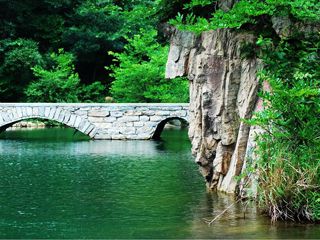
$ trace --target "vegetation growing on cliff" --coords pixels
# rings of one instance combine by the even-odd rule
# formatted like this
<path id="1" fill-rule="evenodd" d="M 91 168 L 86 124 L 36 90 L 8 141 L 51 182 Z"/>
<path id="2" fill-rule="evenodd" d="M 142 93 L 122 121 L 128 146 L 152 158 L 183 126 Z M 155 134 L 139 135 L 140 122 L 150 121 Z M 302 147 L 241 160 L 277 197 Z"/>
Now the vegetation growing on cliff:
<path id="1" fill-rule="evenodd" d="M 258 57 L 264 61 L 264 68 L 260 75 L 260 79 L 269 83 L 271 87 L 271 91 L 260 92 L 265 104 L 265 109 L 256 114 L 251 124 L 258 125 L 266 131 L 258 137 L 258 145 L 257 150 L 258 158 L 254 166 L 259 177 L 259 191 L 258 204 L 275 220 L 281 219 L 290 220 L 301 220 L 320 221 L 320 132 L 320 64 L 319 48 L 320 42 L 320 2 L 315 0 L 304 1 L 300 0 L 281 1 L 263 0 L 265 1 L 251 0 L 231 1 L 194 0 L 185 5 L 185 10 L 188 14 L 180 14 L 171 22 L 181 29 L 193 31 L 197 33 L 207 30 L 222 28 L 233 28 L 237 31 L 249 31 L 257 35 L 257 43 L 250 50 L 249 57 Z M 211 17 L 205 16 L 198 9 L 204 9 L 209 6 L 214 6 Z"/>
<path id="2" fill-rule="evenodd" d="M 292 0 L 288 1 L 284 0 L 262 0 L 264 1 L 256 0 L 227 1 L 205 0 L 191 0 L 190 4 L 185 4 L 185 9 L 188 13 L 184 15 L 180 14 L 177 15 L 176 19 L 169 21 L 182 30 L 187 30 L 199 33 L 209 30 L 221 28 L 247 28 L 264 25 L 270 23 L 270 17 L 287 17 L 289 16 L 296 21 L 302 21 L 310 23 L 315 23 L 319 24 L 320 8 L 320 2 L 316 0 Z M 205 9 L 214 6 L 214 11 L 212 12 L 210 17 L 204 17 L 198 9 Z"/>
<path id="3" fill-rule="evenodd" d="M 320 220 L 320 126 L 319 122 L 320 116 L 320 71 L 318 50 L 320 41 L 311 42 L 304 40 L 291 45 L 283 42 L 277 46 L 267 47 L 268 52 L 264 53 L 266 65 L 265 70 L 261 72 L 260 77 L 271 85 L 271 92 L 263 92 L 262 96 L 266 105 L 264 110 L 256 115 L 251 124 L 260 125 L 265 131 L 258 139 L 258 147 L 257 152 L 259 157 L 256 163 L 257 171 L 259 178 L 259 194 L 258 201 L 262 208 L 267 211 L 273 220 L 281 219 L 290 220 L 311 220 L 316 221 Z"/>

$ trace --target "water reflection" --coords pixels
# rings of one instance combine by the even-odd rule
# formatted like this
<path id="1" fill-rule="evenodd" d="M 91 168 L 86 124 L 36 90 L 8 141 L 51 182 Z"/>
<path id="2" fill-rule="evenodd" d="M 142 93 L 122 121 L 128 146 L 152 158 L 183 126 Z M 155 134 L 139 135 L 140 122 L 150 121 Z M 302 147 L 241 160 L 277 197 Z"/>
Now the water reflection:
<path id="1" fill-rule="evenodd" d="M 212 192 L 207 192 L 199 203 L 197 209 L 194 213 L 192 225 L 190 233 L 192 237 L 190 238 L 203 239 L 213 238 L 220 239 L 304 239 L 318 239 L 320 236 L 320 226 L 316 224 L 306 224 L 279 222 L 271 224 L 270 219 L 261 214 L 254 202 L 241 202 L 234 204 L 235 202 L 234 197 L 222 193 Z M 218 215 L 222 213 L 228 207 L 228 211 L 217 219 L 210 226 L 205 223 L 205 219 L 213 219 Z"/>
<path id="2" fill-rule="evenodd" d="M 43 129 L 34 131 L 7 132 L 1 135 L 0 146 L 0 238 L 175 238 L 253 238 L 319 238 L 320 230 L 318 225 L 277 224 L 272 226 L 268 219 L 256 214 L 257 210 L 253 204 L 247 208 L 246 218 L 243 217 L 243 205 L 237 204 L 211 226 L 204 222 L 203 218 L 213 218 L 235 201 L 232 197 L 215 193 L 206 192 L 203 181 L 190 154 L 190 143 L 186 136 L 186 131 L 165 131 L 161 141 L 91 141 L 65 129 Z"/>
<path id="3" fill-rule="evenodd" d="M 182 131 L 180 136 L 175 136 L 178 130 L 168 130 L 162 135 L 165 137 L 157 141 L 153 140 L 129 140 L 125 141 L 117 140 L 91 140 L 84 135 L 81 134 L 73 135 L 73 130 L 68 128 L 64 129 L 54 128 L 48 129 L 18 130 L 5 132 L 0 135 L 0 151 L 5 151 L 8 153 L 12 153 L 31 150 L 38 148 L 54 150 L 56 154 L 66 154 L 64 153 L 80 155 L 86 154 L 97 155 L 103 155 L 107 156 L 112 155 L 121 155 L 134 157 L 137 156 L 154 156 L 165 151 L 186 151 L 186 149 L 190 144 L 187 139 L 186 135 L 186 131 Z M 15 145 L 8 145 L 8 141 L 13 142 L 14 140 Z"/>

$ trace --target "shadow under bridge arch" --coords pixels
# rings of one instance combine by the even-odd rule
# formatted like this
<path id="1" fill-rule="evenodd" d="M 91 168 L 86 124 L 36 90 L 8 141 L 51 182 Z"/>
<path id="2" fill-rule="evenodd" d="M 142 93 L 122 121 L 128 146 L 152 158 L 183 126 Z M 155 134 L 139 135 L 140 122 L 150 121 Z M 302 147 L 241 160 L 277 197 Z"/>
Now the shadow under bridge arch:
<path id="1" fill-rule="evenodd" d="M 158 124 L 155 130 L 155 131 L 152 136 L 152 139 L 160 139 L 162 133 L 164 128 L 167 123 L 171 123 L 172 125 L 181 127 L 182 128 L 186 128 L 190 125 L 189 124 L 187 120 L 187 119 L 179 117 L 171 117 L 163 120 Z"/>

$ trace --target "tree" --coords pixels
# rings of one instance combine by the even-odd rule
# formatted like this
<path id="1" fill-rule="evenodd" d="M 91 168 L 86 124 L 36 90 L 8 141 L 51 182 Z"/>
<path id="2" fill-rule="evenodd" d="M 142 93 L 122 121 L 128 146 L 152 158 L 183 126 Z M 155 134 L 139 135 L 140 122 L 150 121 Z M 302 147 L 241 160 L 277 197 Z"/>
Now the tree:
<path id="1" fill-rule="evenodd" d="M 180 78 L 173 80 L 166 80 L 164 77 L 165 67 L 168 51 L 168 46 L 163 46 L 156 41 L 157 34 L 157 30 L 145 30 L 141 29 L 141 33 L 136 35 L 132 38 L 127 39 L 128 43 L 125 47 L 125 51 L 121 53 L 110 53 L 115 56 L 118 64 L 111 67 L 113 71 L 112 75 L 115 79 L 112 84 L 111 91 L 112 95 L 116 101 L 123 102 L 186 102 L 188 99 L 188 84 L 187 80 Z"/>
<path id="2" fill-rule="evenodd" d="M 91 84 L 87 85 L 80 84 L 79 75 L 75 72 L 74 61 L 74 56 L 70 53 L 66 52 L 62 49 L 59 49 L 58 53 L 51 53 L 48 57 L 46 66 L 38 65 L 32 68 L 34 74 L 38 79 L 29 84 L 25 92 L 28 100 L 32 102 L 103 102 L 104 97 L 105 87 L 99 82 L 95 82 Z"/>
<path id="3" fill-rule="evenodd" d="M 0 70 L 0 101 L 6 101 L 11 102 L 20 101 L 24 99 L 24 89 L 34 78 L 31 69 L 33 66 L 44 63 L 42 57 L 38 49 L 38 45 L 34 40 L 18 39 L 14 40 L 10 39 L 7 39 L 0 41 L 0 63 L 1 61 Z"/>
<path id="4" fill-rule="evenodd" d="M 50 66 L 44 67 L 40 65 L 36 65 L 32 69 L 35 75 L 39 79 L 30 83 L 26 90 L 26 94 L 29 101 L 36 102 L 77 102 L 78 100 L 77 94 L 78 88 L 80 82 L 78 74 L 75 72 L 74 63 L 73 65 L 74 58 L 71 53 L 67 53 L 60 49 L 58 54 L 52 52 L 49 57 L 51 62 Z"/>

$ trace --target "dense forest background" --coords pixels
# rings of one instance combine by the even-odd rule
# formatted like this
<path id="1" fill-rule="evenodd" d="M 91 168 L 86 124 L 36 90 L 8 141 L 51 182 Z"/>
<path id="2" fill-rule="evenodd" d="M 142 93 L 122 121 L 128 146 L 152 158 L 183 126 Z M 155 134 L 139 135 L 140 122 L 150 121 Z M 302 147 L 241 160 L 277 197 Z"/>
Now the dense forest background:
<path id="1" fill-rule="evenodd" d="M 164 70 L 168 48 L 168 44 L 163 32 L 164 27 L 163 23 L 174 16 L 182 7 L 182 3 L 178 1 L 158 0 L 160 1 L 142 0 L 133 1 L 102 0 L 0 0 L 0 102 L 23 102 L 27 101 L 38 102 L 104 102 L 107 96 L 107 101 L 128 102 L 179 102 L 188 100 L 188 82 L 183 79 L 177 79 L 170 81 L 164 79 Z"/>

